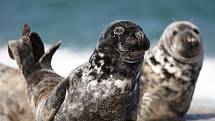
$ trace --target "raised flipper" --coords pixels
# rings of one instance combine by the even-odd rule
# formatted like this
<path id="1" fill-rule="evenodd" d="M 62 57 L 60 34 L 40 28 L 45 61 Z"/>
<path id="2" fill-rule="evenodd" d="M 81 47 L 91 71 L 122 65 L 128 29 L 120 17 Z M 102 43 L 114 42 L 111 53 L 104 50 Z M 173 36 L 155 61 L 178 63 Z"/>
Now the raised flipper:
<path id="1" fill-rule="evenodd" d="M 8 51 L 9 55 L 11 58 L 16 60 L 18 65 L 20 69 L 23 73 L 25 77 L 27 77 L 35 71 L 39 70 L 40 69 L 49 69 L 53 70 L 51 66 L 51 60 L 54 54 L 59 47 L 61 43 L 60 41 L 55 44 L 45 53 L 44 45 L 40 37 L 37 33 L 34 32 L 30 33 L 30 27 L 26 24 L 25 23 L 23 30 L 21 39 L 9 41 L 8 47 Z"/>
<path id="2" fill-rule="evenodd" d="M 21 37 L 24 38 L 24 39 L 26 42 L 30 33 L 30 28 L 26 23 L 23 28 Z M 9 46 L 8 44 L 8 52 L 10 57 L 14 60 L 15 59 L 10 47 Z"/>
<path id="3" fill-rule="evenodd" d="M 35 62 L 38 62 L 41 57 L 42 57 L 45 52 L 44 45 L 40 37 L 37 33 L 33 32 L 30 32 L 30 27 L 26 24 L 25 24 L 23 29 L 22 36 L 23 41 L 30 41 L 32 47 L 33 53 L 35 60 Z"/>
<path id="4" fill-rule="evenodd" d="M 33 32 L 31 34 L 30 29 L 30 28 L 26 23 L 23 28 L 22 36 L 21 37 L 21 41 L 25 42 L 23 43 L 28 43 L 29 45 L 30 46 L 31 46 L 33 53 L 33 57 L 34 55 L 35 62 L 39 62 L 39 59 L 43 56 L 45 52 L 44 45 L 40 37 L 37 33 Z M 8 47 L 8 51 L 9 55 L 13 60 L 14 58 L 14 56 L 11 51 L 10 47 Z"/>
<path id="5" fill-rule="evenodd" d="M 51 60 L 54 54 L 59 47 L 61 43 L 62 42 L 58 42 L 51 47 L 45 54 L 44 51 L 44 46 L 42 41 L 37 33 L 30 33 L 30 27 L 26 25 L 25 24 L 23 31 L 21 40 L 17 40 L 9 41 L 8 49 L 10 57 L 13 59 L 15 59 L 27 82 L 29 98 L 32 106 L 36 114 L 37 121 L 51 121 L 54 117 L 64 100 L 66 93 L 66 87 L 68 84 L 66 80 L 63 80 L 64 78 L 54 72 L 51 66 Z"/>
<path id="6" fill-rule="evenodd" d="M 29 39 L 31 43 L 33 50 L 33 54 L 36 62 L 39 62 L 40 58 L 44 55 L 45 52 L 44 45 L 40 37 L 37 33 L 33 32 L 29 35 Z"/>
<path id="7" fill-rule="evenodd" d="M 30 33 L 30 27 L 26 24 L 25 23 L 23 30 L 21 38 L 19 40 L 15 40 L 9 41 L 8 48 L 9 56 L 13 59 L 15 59 L 20 69 L 23 73 L 25 77 L 27 77 L 33 73 L 35 71 L 39 69 L 39 63 L 38 65 L 39 60 L 38 58 L 42 57 L 42 56 L 44 53 L 44 46 L 41 39 L 40 38 L 36 33 Z"/>
<path id="8" fill-rule="evenodd" d="M 58 42 L 53 45 L 52 46 L 40 59 L 39 62 L 41 64 L 42 68 L 52 69 L 51 65 L 51 61 L 54 54 L 61 44 L 61 41 Z"/>
<path id="9" fill-rule="evenodd" d="M 39 108 L 39 110 L 37 114 L 35 115 L 37 115 L 37 119 L 40 121 L 52 121 L 54 117 L 58 111 L 62 104 L 65 98 L 66 94 L 66 90 L 68 86 L 69 85 L 68 80 L 62 80 L 55 88 L 51 93 L 46 99 L 43 103 Z"/>
<path id="10" fill-rule="evenodd" d="M 36 63 L 32 52 L 32 48 L 30 47 L 28 43 L 21 40 L 12 40 L 14 41 L 9 41 L 9 45 L 8 46 L 12 56 L 16 61 L 20 69 L 25 77 L 27 77 L 35 71 L 37 70 L 37 63 Z"/>
<path id="11" fill-rule="evenodd" d="M 23 31 L 22 32 L 22 36 L 24 36 L 28 37 L 30 33 L 30 27 L 26 24 L 24 24 Z"/>

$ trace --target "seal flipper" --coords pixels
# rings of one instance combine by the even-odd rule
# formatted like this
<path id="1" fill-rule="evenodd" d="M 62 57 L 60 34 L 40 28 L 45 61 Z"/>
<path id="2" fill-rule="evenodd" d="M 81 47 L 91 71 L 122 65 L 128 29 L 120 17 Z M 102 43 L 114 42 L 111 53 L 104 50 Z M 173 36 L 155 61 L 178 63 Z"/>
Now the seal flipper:
<path id="1" fill-rule="evenodd" d="M 24 25 L 22 33 L 22 36 L 24 36 L 28 37 L 30 33 L 30 29 L 29 25 L 25 24 Z"/>
<path id="2" fill-rule="evenodd" d="M 30 33 L 30 27 L 26 24 L 25 24 L 22 31 L 22 38 L 26 38 L 24 39 L 26 40 Z M 8 44 L 8 51 L 10 57 L 12 57 L 10 58 L 14 60 L 15 59 L 13 54 Z"/>
<path id="3" fill-rule="evenodd" d="M 39 69 L 39 63 L 38 65 L 39 59 L 40 58 L 41 58 L 44 53 L 44 46 L 42 41 L 37 33 L 30 33 L 30 27 L 26 24 L 25 23 L 22 33 L 22 38 L 21 36 L 20 40 L 15 40 L 9 41 L 8 47 L 8 51 L 9 55 L 12 59 L 15 59 L 20 69 L 24 75 L 26 77 L 27 77 L 33 73 L 35 71 Z"/>
<path id="4" fill-rule="evenodd" d="M 41 38 L 40 37 L 36 32 L 31 32 L 30 34 L 30 27 L 26 24 L 25 24 L 23 29 L 22 36 L 23 41 L 30 41 L 33 51 L 34 59 L 35 57 L 35 62 L 38 62 L 41 57 L 42 57 L 45 52 L 44 45 Z"/>
<path id="5" fill-rule="evenodd" d="M 26 23 L 23 28 L 22 35 L 22 40 L 26 42 L 30 41 L 32 47 L 33 53 L 35 60 L 35 62 L 38 62 L 41 57 L 42 57 L 45 52 L 44 45 L 40 37 L 36 32 L 31 32 L 30 34 L 30 28 Z M 9 55 L 13 60 L 14 58 L 14 57 L 9 47 L 8 50 Z"/>
<path id="6" fill-rule="evenodd" d="M 28 89 L 29 97 L 31 101 L 31 104 L 34 110 L 37 109 L 36 113 L 37 121 L 52 121 L 55 115 L 58 111 L 62 104 L 65 98 L 66 94 L 66 92 L 67 80 L 63 80 L 63 77 L 62 77 L 53 71 L 52 72 L 51 64 L 51 60 L 53 55 L 59 47 L 60 46 L 60 42 L 59 42 L 55 44 L 45 53 L 44 52 L 44 46 L 42 41 L 37 33 L 30 33 L 30 28 L 26 25 L 25 24 L 23 31 L 21 40 L 17 40 L 9 41 L 8 49 L 10 57 L 15 59 L 26 80 Z"/>
<path id="7" fill-rule="evenodd" d="M 32 54 L 32 49 L 29 45 L 29 44 L 21 40 L 11 40 L 13 41 L 9 41 L 8 47 L 10 51 L 12 56 L 16 61 L 19 67 L 23 74 L 26 78 L 30 75 L 39 68 L 36 67 L 38 67 L 34 59 L 33 52 Z"/>
<path id="8" fill-rule="evenodd" d="M 39 62 L 39 59 L 43 56 L 45 52 L 44 45 L 40 37 L 37 33 L 33 32 L 29 35 L 29 39 L 31 43 L 33 51 L 33 54 L 36 62 Z"/>
<path id="9" fill-rule="evenodd" d="M 43 68 L 52 69 L 53 70 L 51 66 L 51 61 L 54 54 L 61 44 L 61 41 L 58 42 L 53 45 L 52 46 L 40 59 L 39 61 L 42 67 Z"/>
<path id="10" fill-rule="evenodd" d="M 69 84 L 68 80 L 66 79 L 64 80 L 62 80 L 55 88 L 52 92 L 47 98 L 44 103 L 42 107 L 40 107 L 39 112 L 40 113 L 36 115 L 40 117 L 37 117 L 37 118 L 42 121 L 51 121 L 53 120 L 55 116 L 62 104 L 65 99 L 66 94 L 66 90 Z"/>

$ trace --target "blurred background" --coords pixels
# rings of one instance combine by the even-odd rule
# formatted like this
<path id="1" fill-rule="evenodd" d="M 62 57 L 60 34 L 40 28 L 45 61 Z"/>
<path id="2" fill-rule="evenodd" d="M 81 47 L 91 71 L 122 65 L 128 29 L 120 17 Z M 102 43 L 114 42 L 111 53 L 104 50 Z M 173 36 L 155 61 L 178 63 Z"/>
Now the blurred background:
<path id="1" fill-rule="evenodd" d="M 152 48 L 156 43 L 165 27 L 170 23 L 176 20 L 187 20 L 192 22 L 199 26 L 205 48 L 205 56 L 203 68 L 200 75 L 195 92 L 193 104 L 205 105 L 215 107 L 215 39 L 215 0 L 164 0 L 160 1 L 146 0 L 132 0 L 128 1 L 122 0 L 109 0 L 105 1 L 99 0 L 34 0 L 1 0 L 0 7 L 0 62 L 12 66 L 17 67 L 14 61 L 13 61 L 8 57 L 7 48 L 7 44 L 8 40 L 16 39 L 20 37 L 23 25 L 26 23 L 30 25 L 32 31 L 38 32 L 45 43 L 47 48 L 56 41 L 61 40 L 62 44 L 60 51 L 57 52 L 53 60 L 53 66 L 56 71 L 62 75 L 65 76 L 74 68 L 87 61 L 96 45 L 96 42 L 104 28 L 112 21 L 122 19 L 133 21 L 141 26 L 151 42 Z"/>

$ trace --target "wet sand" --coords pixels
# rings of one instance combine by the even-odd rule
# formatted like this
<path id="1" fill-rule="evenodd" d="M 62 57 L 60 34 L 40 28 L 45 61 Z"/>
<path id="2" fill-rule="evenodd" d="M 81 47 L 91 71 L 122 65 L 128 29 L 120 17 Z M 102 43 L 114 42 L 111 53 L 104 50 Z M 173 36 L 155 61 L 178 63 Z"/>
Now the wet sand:
<path id="1" fill-rule="evenodd" d="M 192 105 L 188 113 L 186 118 L 187 120 L 188 121 L 215 121 L 215 108 L 212 108 L 204 106 L 197 105 L 193 105 L 193 107 Z"/>

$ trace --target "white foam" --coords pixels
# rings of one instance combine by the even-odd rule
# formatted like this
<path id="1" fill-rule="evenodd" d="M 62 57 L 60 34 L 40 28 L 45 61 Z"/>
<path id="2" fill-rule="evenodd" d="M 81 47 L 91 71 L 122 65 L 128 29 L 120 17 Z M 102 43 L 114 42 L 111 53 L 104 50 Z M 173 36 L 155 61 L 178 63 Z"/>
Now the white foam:
<path id="1" fill-rule="evenodd" d="M 203 104 L 208 106 L 212 106 L 215 107 L 215 58 L 205 58 L 204 61 L 203 66 L 198 79 L 195 92 L 194 95 L 194 103 L 199 104 Z"/>
<path id="2" fill-rule="evenodd" d="M 196 87 L 195 93 L 194 94 L 193 103 L 196 104 L 200 104 L 209 105 L 215 107 L 215 57 L 213 58 L 205 58 L 202 70 L 201 71 Z M 76 52 L 71 50 L 67 48 L 64 48 L 57 51 L 53 58 L 52 64 L 55 71 L 61 75 L 63 76 L 67 76 L 71 70 L 88 61 L 92 52 L 92 50 L 88 51 L 82 51 Z M 7 47 L 4 47 L 0 48 L 0 63 L 1 63 L 12 66 L 17 68 L 18 67 L 16 64 L 8 55 Z M 46 48 L 48 47 L 50 46 L 46 46 Z"/>

